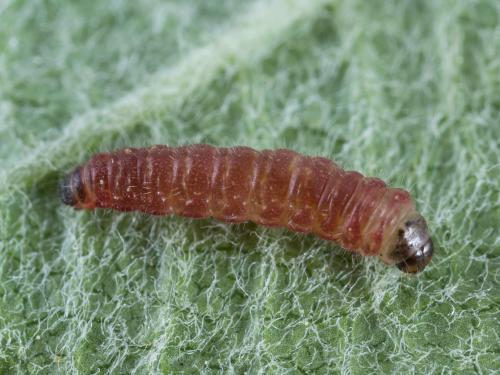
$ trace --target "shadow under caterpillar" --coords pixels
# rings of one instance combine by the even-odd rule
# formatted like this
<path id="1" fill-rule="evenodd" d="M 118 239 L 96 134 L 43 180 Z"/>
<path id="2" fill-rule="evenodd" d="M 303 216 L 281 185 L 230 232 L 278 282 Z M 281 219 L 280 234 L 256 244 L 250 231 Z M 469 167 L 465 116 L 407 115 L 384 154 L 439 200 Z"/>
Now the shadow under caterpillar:
<path id="1" fill-rule="evenodd" d="M 327 240 L 336 242 L 346 249 L 368 256 L 379 256 L 385 263 L 395 265 L 404 272 L 415 273 L 423 270 L 433 256 L 433 246 L 425 220 L 416 210 L 408 192 L 401 189 L 389 188 L 381 179 L 364 177 L 358 172 L 344 170 L 330 160 L 320 157 L 308 157 L 286 149 L 257 151 L 247 147 L 220 148 L 201 144 L 179 147 L 155 146 L 148 148 L 128 148 L 108 153 L 98 154 L 66 176 L 60 183 L 60 196 L 63 203 L 79 209 L 109 208 L 121 211 L 139 211 L 156 215 L 178 215 L 194 218 L 212 217 L 227 222 L 236 223 L 248 221 L 271 227 L 283 226 L 297 232 L 312 233 Z"/>

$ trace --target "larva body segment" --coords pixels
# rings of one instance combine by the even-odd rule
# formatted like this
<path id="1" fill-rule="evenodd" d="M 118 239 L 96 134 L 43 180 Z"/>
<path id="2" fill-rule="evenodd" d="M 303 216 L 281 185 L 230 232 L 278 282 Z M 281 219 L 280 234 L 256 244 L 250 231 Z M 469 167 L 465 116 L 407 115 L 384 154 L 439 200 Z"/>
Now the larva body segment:
<path id="1" fill-rule="evenodd" d="M 257 151 L 247 147 L 219 148 L 207 145 L 193 145 L 181 147 L 154 146 L 150 148 L 126 149 L 96 155 L 87 163 L 79 167 L 62 181 L 60 190 L 63 202 L 80 209 L 110 208 L 122 211 L 136 210 L 156 215 L 179 215 L 194 218 L 213 217 L 223 221 L 235 223 L 249 221 L 271 227 L 282 226 L 294 231 L 316 234 L 324 239 L 337 242 L 346 249 L 366 255 L 379 255 L 384 262 L 395 265 L 407 272 L 418 272 L 426 266 L 432 256 L 432 244 L 425 221 L 417 212 L 408 192 L 387 187 L 380 179 L 363 177 L 360 173 L 344 170 L 328 159 L 304 156 L 286 149 Z"/>

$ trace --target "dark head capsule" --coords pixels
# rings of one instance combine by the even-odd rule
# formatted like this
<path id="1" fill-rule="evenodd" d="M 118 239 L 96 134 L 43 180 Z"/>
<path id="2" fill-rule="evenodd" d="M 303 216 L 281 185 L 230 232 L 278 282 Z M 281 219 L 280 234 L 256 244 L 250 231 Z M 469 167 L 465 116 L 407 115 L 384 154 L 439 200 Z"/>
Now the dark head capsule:
<path id="1" fill-rule="evenodd" d="M 400 231 L 398 243 L 396 252 L 403 256 L 402 261 L 396 264 L 399 269 L 408 273 L 416 273 L 421 271 L 425 268 L 432 258 L 433 254 L 433 243 L 428 232 L 428 228 L 424 219 L 420 217 L 420 218 L 405 223 L 405 228 Z"/>

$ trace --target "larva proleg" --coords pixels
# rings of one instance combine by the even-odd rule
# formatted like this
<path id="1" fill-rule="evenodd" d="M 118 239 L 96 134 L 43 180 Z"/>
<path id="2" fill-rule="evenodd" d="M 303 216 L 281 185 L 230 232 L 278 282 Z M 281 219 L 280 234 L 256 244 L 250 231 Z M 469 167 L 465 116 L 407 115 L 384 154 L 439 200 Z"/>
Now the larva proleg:
<path id="1" fill-rule="evenodd" d="M 129 148 L 109 153 L 98 154 L 66 176 L 60 183 L 61 202 L 79 209 L 109 208 L 121 211 L 135 210 L 156 215 L 178 215 L 195 218 L 213 217 L 220 220 L 234 223 L 248 221 L 271 227 L 282 226 L 298 232 L 311 233 L 339 244 L 346 249 L 368 256 L 380 256 L 385 263 L 395 265 L 405 272 L 414 273 L 423 270 L 433 256 L 433 247 L 424 218 L 417 212 L 408 192 L 401 189 L 388 188 L 381 179 L 364 177 L 360 173 L 344 170 L 328 159 L 305 156 L 286 149 L 257 151 L 247 147 L 219 148 L 207 145 L 193 145 L 181 147 L 156 146 L 149 148 Z"/>

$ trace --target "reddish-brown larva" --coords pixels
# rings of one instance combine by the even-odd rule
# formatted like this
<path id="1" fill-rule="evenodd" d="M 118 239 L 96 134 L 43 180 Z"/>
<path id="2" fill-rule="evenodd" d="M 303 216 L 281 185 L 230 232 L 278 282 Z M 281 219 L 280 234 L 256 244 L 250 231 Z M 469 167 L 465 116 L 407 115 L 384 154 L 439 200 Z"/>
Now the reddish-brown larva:
<path id="1" fill-rule="evenodd" d="M 82 209 L 110 208 L 122 211 L 136 210 L 157 215 L 178 215 L 195 218 L 211 217 L 233 223 L 250 221 L 267 226 L 282 226 L 298 232 L 313 233 L 325 239 L 336 242 L 345 248 L 366 255 L 379 255 L 384 262 L 397 265 L 403 271 L 412 273 L 420 271 L 429 263 L 433 253 L 433 247 L 424 218 L 417 211 L 407 191 L 388 187 L 380 179 L 363 177 L 360 173 L 344 170 L 328 159 L 317 157 L 307 157 L 286 149 L 257 151 L 247 147 L 219 148 L 207 145 L 193 145 L 182 147 L 155 146 L 150 148 L 134 149 L 130 148 L 96 155 L 86 164 L 77 168 L 61 181 L 60 192 L 63 203 Z"/>

